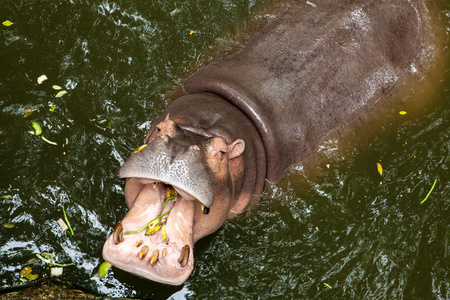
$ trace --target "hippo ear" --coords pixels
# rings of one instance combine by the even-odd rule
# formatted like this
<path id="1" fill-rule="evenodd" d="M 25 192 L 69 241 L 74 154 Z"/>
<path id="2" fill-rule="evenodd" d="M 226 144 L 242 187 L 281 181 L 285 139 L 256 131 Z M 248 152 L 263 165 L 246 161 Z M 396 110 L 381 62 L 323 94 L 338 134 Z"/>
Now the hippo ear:
<path id="1" fill-rule="evenodd" d="M 240 139 L 236 139 L 230 146 L 229 144 L 229 152 L 230 156 L 229 159 L 232 159 L 237 157 L 241 155 L 245 149 L 245 144 L 244 140 Z"/>

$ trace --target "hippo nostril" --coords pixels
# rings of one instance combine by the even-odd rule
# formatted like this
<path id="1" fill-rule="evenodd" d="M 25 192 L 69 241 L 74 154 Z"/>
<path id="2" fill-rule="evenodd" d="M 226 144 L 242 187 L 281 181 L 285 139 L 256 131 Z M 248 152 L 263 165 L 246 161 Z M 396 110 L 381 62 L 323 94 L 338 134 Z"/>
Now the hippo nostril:
<path id="1" fill-rule="evenodd" d="M 157 249 L 155 250 L 154 250 L 150 258 L 149 263 L 153 266 L 155 265 L 158 259 L 159 254 L 159 250 Z"/>
<path id="2" fill-rule="evenodd" d="M 190 249 L 189 245 L 186 244 L 182 249 L 179 257 L 177 261 L 183 269 L 187 264 L 189 257 L 189 253 Z"/>
<path id="3" fill-rule="evenodd" d="M 123 228 L 122 221 L 119 221 L 116 226 L 113 233 L 113 240 L 115 245 L 117 245 L 124 241 Z"/>
<path id="4" fill-rule="evenodd" d="M 147 254 L 149 250 L 149 247 L 148 246 L 144 246 L 138 254 L 140 260 L 144 259 Z"/>

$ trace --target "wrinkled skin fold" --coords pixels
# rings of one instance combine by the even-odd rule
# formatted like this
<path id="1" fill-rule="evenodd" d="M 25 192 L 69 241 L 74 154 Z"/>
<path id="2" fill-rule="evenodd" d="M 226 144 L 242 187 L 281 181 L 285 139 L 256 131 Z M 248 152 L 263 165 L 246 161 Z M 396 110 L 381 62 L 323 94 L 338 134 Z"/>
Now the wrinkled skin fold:
<path id="1" fill-rule="evenodd" d="M 181 85 L 184 95 L 172 102 L 152 125 L 142 146 L 135 150 L 119 171 L 119 176 L 126 179 L 125 196 L 129 210 L 123 220 L 119 221 L 103 247 L 103 258 L 117 267 L 148 279 L 168 284 L 179 285 L 186 281 L 194 267 L 194 245 L 196 241 L 220 228 L 225 220 L 246 208 L 250 201 L 262 193 L 265 179 L 276 183 L 288 167 L 305 159 L 313 153 L 322 139 L 333 130 L 349 122 L 378 102 L 387 99 L 397 85 L 413 84 L 420 79 L 423 66 L 433 59 L 432 34 L 426 7 L 423 2 L 411 3 L 405 0 L 379 1 L 315 1 L 316 7 L 296 1 L 258 32 L 239 52 L 212 63 L 193 74 Z M 170 190 L 176 190 L 176 197 L 167 201 Z"/>

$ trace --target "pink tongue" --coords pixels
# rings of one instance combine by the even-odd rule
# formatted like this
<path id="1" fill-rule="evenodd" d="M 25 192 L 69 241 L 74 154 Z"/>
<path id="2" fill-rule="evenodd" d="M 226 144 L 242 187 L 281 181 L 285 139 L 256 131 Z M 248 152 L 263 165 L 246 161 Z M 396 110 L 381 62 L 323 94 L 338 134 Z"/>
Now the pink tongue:
<path id="1" fill-rule="evenodd" d="M 173 208 L 167 221 L 166 230 L 170 243 L 176 243 L 177 249 L 182 249 L 187 243 L 192 248 L 193 242 L 193 229 L 195 202 L 191 200 L 187 200 L 181 197 L 177 198 L 177 204 Z"/>
<path id="2" fill-rule="evenodd" d="M 151 220 L 155 218 L 159 215 L 162 208 L 162 204 L 160 192 L 158 188 L 153 188 L 152 185 L 145 185 L 130 208 L 129 212 L 125 215 L 124 221 L 128 222 L 131 224 L 138 223 L 142 223 L 146 220 Z"/>

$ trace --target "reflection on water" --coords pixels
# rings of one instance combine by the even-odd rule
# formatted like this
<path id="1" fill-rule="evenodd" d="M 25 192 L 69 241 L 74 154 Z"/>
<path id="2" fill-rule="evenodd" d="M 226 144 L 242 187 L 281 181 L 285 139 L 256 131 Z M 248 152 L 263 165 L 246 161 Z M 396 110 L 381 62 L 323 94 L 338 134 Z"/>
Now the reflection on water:
<path id="1" fill-rule="evenodd" d="M 271 1 L 98 1 L 42 2 L 30 1 L 7 1 L 2 10 L 2 22 L 8 18 L 14 25 L 2 28 L 0 39 L 0 108 L 0 161 L 1 223 L 15 223 L 14 229 L 0 228 L 0 287 L 20 285 L 19 271 L 28 264 L 40 277 L 49 272 L 39 260 L 27 263 L 37 253 L 54 252 L 59 263 L 75 262 L 75 266 L 64 268 L 63 277 L 94 292 L 115 296 L 166 298 L 173 294 L 173 298 L 267 298 L 279 295 L 290 298 L 450 298 L 449 249 L 450 238 L 449 207 L 449 153 L 450 73 L 447 67 L 444 78 L 439 76 L 431 104 L 414 109 L 419 94 L 379 114 L 349 139 L 325 141 L 318 153 L 311 161 L 296 167 L 277 185 L 268 187 L 256 207 L 227 222 L 220 231 L 200 241 L 195 248 L 196 265 L 192 277 L 181 287 L 170 287 L 150 282 L 113 268 L 101 281 L 95 275 L 101 260 L 102 245 L 116 223 L 126 212 L 122 183 L 115 174 L 132 149 L 141 143 L 146 130 L 170 99 L 168 91 L 193 69 L 210 59 L 212 47 L 225 44 L 217 52 L 225 52 L 235 46 L 227 40 L 239 22 Z M 53 146 L 30 134 L 30 120 L 39 122 L 45 137 L 59 144 Z M 75 233 L 61 232 L 57 220 L 63 217 L 63 205 Z M 446 1 L 441 16 L 449 30 L 450 3 Z M 69 93 L 57 99 L 51 85 L 59 85 Z M 436 178 L 438 182 L 429 199 L 420 205 Z M 35 80 L 44 73 L 49 79 L 39 86 Z M 381 162 L 384 171 L 382 177 L 376 170 L 376 162 Z M 400 119 L 397 112 L 407 106 L 408 114 Z M 30 117 L 24 117 L 25 108 L 35 110 Z"/>

